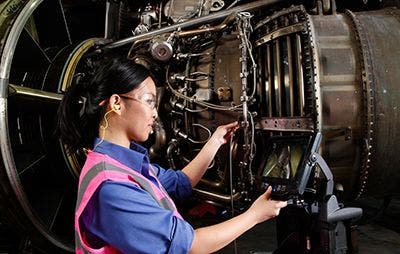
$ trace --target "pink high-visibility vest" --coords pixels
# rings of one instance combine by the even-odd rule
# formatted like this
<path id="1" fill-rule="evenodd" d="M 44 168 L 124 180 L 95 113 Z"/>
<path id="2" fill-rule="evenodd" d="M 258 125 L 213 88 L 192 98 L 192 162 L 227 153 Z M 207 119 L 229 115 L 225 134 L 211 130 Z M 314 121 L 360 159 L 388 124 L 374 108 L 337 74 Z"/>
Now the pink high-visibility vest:
<path id="1" fill-rule="evenodd" d="M 157 180 L 159 187 L 142 175 L 128 167 L 106 155 L 91 151 L 89 151 L 85 164 L 80 175 L 77 202 L 75 214 L 75 249 L 77 254 L 91 253 L 102 254 L 121 253 L 118 250 L 111 246 L 107 245 L 97 249 L 91 247 L 87 241 L 86 242 L 85 232 L 81 231 L 79 220 L 90 199 L 102 183 L 107 180 L 111 180 L 121 182 L 126 182 L 133 183 L 145 190 L 153 197 L 160 206 L 166 209 L 171 210 L 176 217 L 182 218 L 178 212 L 174 203 L 160 183 L 155 175 L 154 169 L 150 165 L 149 172 Z"/>

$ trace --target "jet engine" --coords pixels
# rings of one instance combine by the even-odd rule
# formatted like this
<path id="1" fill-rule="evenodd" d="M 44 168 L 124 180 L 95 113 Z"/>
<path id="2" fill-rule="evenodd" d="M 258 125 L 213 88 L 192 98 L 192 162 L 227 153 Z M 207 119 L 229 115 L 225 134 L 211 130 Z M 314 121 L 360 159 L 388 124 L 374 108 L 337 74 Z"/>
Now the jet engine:
<path id="1" fill-rule="evenodd" d="M 99 59 L 109 54 L 122 55 L 149 68 L 156 76 L 159 117 L 154 132 L 146 144 L 153 161 L 170 168 L 181 168 L 193 158 L 219 124 L 238 121 L 241 127 L 226 145 L 222 147 L 194 192 L 195 197 L 222 207 L 240 208 L 246 205 L 269 184 L 279 182 L 295 188 L 287 193 L 298 202 L 321 199 L 319 194 L 326 184 L 326 176 L 319 166 L 311 168 L 304 179 L 304 171 L 317 134 L 321 133 L 322 137 L 316 151 L 324 158 L 333 174 L 336 189 L 347 201 L 367 196 L 382 197 L 399 194 L 400 170 L 399 144 L 400 74 L 400 12 L 396 1 L 349 1 L 310 0 L 298 1 L 268 0 L 249 1 L 229 0 L 142 1 L 116 0 L 53 1 L 47 0 L 9 0 L 1 2 L 0 41 L 0 146 L 2 161 L 0 168 L 0 189 L 1 221 L 29 238 L 32 244 L 51 253 L 73 250 L 73 219 L 77 180 L 85 156 L 83 151 L 70 156 L 54 133 L 56 111 L 63 94 L 71 84 L 78 83 L 95 68 Z"/>

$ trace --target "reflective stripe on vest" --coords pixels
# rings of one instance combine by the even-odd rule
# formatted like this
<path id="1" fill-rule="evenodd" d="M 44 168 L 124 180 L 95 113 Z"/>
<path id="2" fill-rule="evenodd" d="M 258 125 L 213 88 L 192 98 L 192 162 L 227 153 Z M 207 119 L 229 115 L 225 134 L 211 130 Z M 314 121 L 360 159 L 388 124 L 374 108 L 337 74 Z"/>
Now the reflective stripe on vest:
<path id="1" fill-rule="evenodd" d="M 155 175 L 154 169 L 150 166 L 149 170 L 151 175 L 156 179 L 160 187 L 160 188 L 142 175 L 106 155 L 90 151 L 80 176 L 76 210 L 75 215 L 75 243 L 76 253 L 100 253 L 98 254 L 121 253 L 111 246 L 105 246 L 99 249 L 92 249 L 85 240 L 85 237 L 81 235 L 79 220 L 84 210 L 90 199 L 98 188 L 104 181 L 109 180 L 133 183 L 137 185 L 148 192 L 159 205 L 164 208 L 173 212 L 176 217 L 182 218 L 178 212 L 174 203 L 162 186 Z"/>

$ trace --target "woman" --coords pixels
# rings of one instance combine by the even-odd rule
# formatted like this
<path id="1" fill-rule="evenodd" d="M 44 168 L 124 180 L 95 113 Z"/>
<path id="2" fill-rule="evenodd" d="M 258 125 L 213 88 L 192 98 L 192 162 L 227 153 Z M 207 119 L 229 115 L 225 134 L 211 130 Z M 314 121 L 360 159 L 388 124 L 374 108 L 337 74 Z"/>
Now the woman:
<path id="1" fill-rule="evenodd" d="M 58 115 L 58 134 L 71 153 L 81 148 L 89 148 L 87 159 L 80 175 L 78 196 L 75 216 L 76 246 L 76 253 L 210 253 L 219 250 L 256 224 L 278 215 L 281 207 L 286 206 L 286 202 L 269 200 L 270 188 L 258 198 L 246 212 L 229 220 L 213 226 L 195 229 L 181 217 L 169 195 L 179 198 L 184 198 L 190 195 L 192 188 L 201 178 L 221 145 L 226 143 L 238 126 L 237 122 L 218 127 L 199 153 L 183 170 L 167 170 L 149 163 L 146 149 L 138 144 L 147 140 L 157 117 L 156 104 L 156 87 L 147 69 L 124 59 L 116 58 L 109 61 L 98 70 L 90 81 L 71 87 L 62 100 Z"/>

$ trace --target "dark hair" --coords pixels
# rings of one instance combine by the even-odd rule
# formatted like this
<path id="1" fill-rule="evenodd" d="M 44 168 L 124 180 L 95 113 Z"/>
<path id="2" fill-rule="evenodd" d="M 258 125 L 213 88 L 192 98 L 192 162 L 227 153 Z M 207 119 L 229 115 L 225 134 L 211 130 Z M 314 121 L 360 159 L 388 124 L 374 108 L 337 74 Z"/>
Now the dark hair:
<path id="1" fill-rule="evenodd" d="M 56 133 L 67 147 L 68 152 L 72 153 L 82 148 L 92 148 L 94 140 L 98 135 L 98 131 L 99 125 L 105 113 L 107 104 L 99 105 L 102 101 L 107 100 L 112 94 L 123 94 L 131 91 L 140 85 L 146 78 L 151 76 L 149 71 L 143 66 L 130 61 L 125 58 L 118 57 L 110 59 L 104 59 L 99 65 L 93 76 L 88 80 L 71 85 L 65 94 L 58 109 Z"/>

